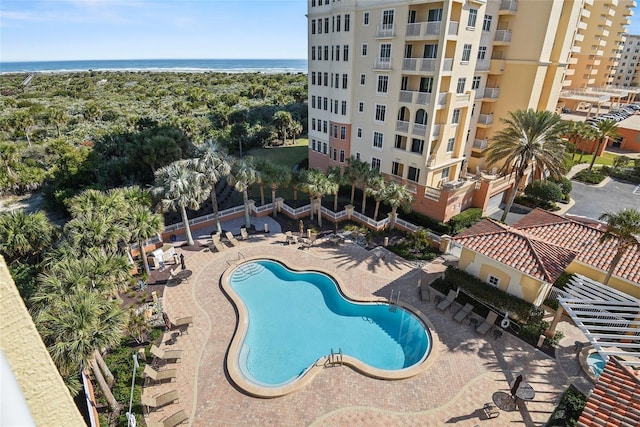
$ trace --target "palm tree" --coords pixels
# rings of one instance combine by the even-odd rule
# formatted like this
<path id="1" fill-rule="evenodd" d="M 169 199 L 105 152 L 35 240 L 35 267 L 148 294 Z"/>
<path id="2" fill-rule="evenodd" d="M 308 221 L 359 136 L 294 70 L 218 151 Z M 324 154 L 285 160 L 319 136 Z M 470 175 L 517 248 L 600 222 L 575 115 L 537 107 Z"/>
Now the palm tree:
<path id="1" fill-rule="evenodd" d="M 505 128 L 497 132 L 488 150 L 487 160 L 490 166 L 498 162 L 503 162 L 501 172 L 515 175 L 515 181 L 500 221 L 505 221 L 515 198 L 519 185 L 523 178 L 527 169 L 533 165 L 548 170 L 551 176 L 557 179 L 561 174 L 563 147 L 561 137 L 565 132 L 565 125 L 558 114 L 547 111 L 537 111 L 531 109 L 509 112 L 509 117 L 501 120 L 506 124 Z"/>
<path id="2" fill-rule="evenodd" d="M 155 173 L 155 181 L 151 191 L 154 196 L 160 199 L 158 206 L 162 212 L 175 211 L 180 212 L 185 229 L 187 243 L 190 247 L 195 244 L 192 236 L 186 209 L 197 210 L 200 208 L 200 203 L 206 198 L 210 190 L 202 174 L 190 168 L 191 161 L 183 160 L 179 160 L 159 169 Z"/>
<path id="3" fill-rule="evenodd" d="M 248 192 L 250 185 L 256 182 L 258 178 L 256 170 L 254 166 L 253 158 L 248 157 L 243 159 L 239 159 L 234 162 L 231 169 L 231 173 L 228 178 L 229 184 L 235 187 L 235 189 L 243 194 L 243 201 L 245 213 L 245 225 L 248 230 L 251 227 L 250 218 Z"/>
<path id="4" fill-rule="evenodd" d="M 222 229 L 219 218 L 219 211 L 216 192 L 216 186 L 218 182 L 229 175 L 231 171 L 231 161 L 229 157 L 223 150 L 220 144 L 215 141 L 206 141 L 200 148 L 200 156 L 195 159 L 194 166 L 195 170 L 203 174 L 204 178 L 209 184 L 211 188 L 210 194 L 213 210 L 215 225 L 218 233 L 222 234 Z"/>
<path id="5" fill-rule="evenodd" d="M 344 173 L 348 178 L 351 183 L 351 191 L 350 204 L 353 205 L 355 196 L 355 189 L 358 184 L 359 183 L 364 181 L 370 170 L 369 164 L 365 162 L 360 160 L 353 156 L 351 156 L 347 161 L 348 164 L 346 168 Z"/>
<path id="6" fill-rule="evenodd" d="M 52 244 L 56 228 L 49 220 L 44 213 L 40 211 L 28 214 L 21 210 L 16 210 L 0 215 L 0 252 L 4 253 L 8 258 L 13 259 L 23 258 L 28 259 L 40 256 L 43 251 Z"/>
<path id="7" fill-rule="evenodd" d="M 572 160 L 574 161 L 577 150 L 578 141 L 587 138 L 588 133 L 594 128 L 585 122 L 580 122 L 569 120 L 564 121 L 566 128 L 566 135 L 568 139 L 568 142 L 573 144 Z"/>
<path id="8" fill-rule="evenodd" d="M 138 205 L 133 207 L 128 212 L 127 222 L 131 239 L 137 242 L 140 254 L 146 274 L 150 275 L 150 269 L 145 251 L 144 242 L 164 230 L 164 219 L 162 215 L 150 211 L 149 208 L 143 205 Z"/>
<path id="9" fill-rule="evenodd" d="M 607 222 L 607 227 L 605 233 L 599 241 L 603 242 L 609 239 L 615 239 L 616 252 L 614 256 L 604 281 L 605 286 L 608 283 L 612 275 L 625 253 L 635 247 L 640 249 L 640 242 L 637 236 L 640 235 L 640 209 L 628 208 L 616 213 L 605 213 L 601 215 L 599 219 Z"/>
<path id="10" fill-rule="evenodd" d="M 364 178 L 362 181 L 363 187 L 363 194 L 361 212 L 363 214 L 365 214 L 366 205 L 367 197 L 370 191 L 370 186 L 377 185 L 378 181 L 378 176 L 380 176 L 380 172 L 373 170 L 369 170 L 368 174 Z"/>
<path id="11" fill-rule="evenodd" d="M 333 194 L 337 191 L 339 187 L 337 183 L 330 180 L 321 170 L 315 169 L 310 169 L 306 175 L 306 180 L 303 185 L 303 190 L 309 194 L 311 202 L 311 219 L 313 219 L 314 205 L 314 200 L 317 200 L 318 208 L 318 224 L 321 228 L 322 226 L 321 205 L 322 197 L 328 194 Z"/>
<path id="12" fill-rule="evenodd" d="M 90 367 L 100 387 L 112 410 L 118 411 L 118 404 L 101 372 L 97 359 L 103 359 L 99 351 L 118 345 L 121 338 L 121 332 L 125 325 L 125 318 L 116 301 L 111 301 L 97 293 L 85 290 L 80 290 L 67 294 L 58 295 L 47 308 L 37 312 L 34 318 L 36 326 L 56 365 L 63 376 L 71 375 L 86 367 Z M 78 389 L 71 392 L 77 394 Z"/>
<path id="13" fill-rule="evenodd" d="M 380 175 L 374 175 L 369 181 L 365 191 L 368 196 L 373 197 L 376 202 L 373 220 L 377 221 L 380 203 L 385 196 L 386 180 Z"/>
<path id="14" fill-rule="evenodd" d="M 61 137 L 61 133 L 60 126 L 65 124 L 68 120 L 68 117 L 63 110 L 55 107 L 49 107 L 46 112 L 46 119 L 48 123 L 54 125 L 57 131 L 58 137 Z"/>
<path id="15" fill-rule="evenodd" d="M 229 131 L 229 136 L 234 140 L 238 141 L 239 156 L 241 159 L 243 155 L 242 146 L 242 142 L 247 136 L 248 132 L 247 125 L 244 121 L 240 123 L 234 123 L 231 127 Z"/>
<path id="16" fill-rule="evenodd" d="M 273 208 L 273 218 L 277 217 L 276 192 L 278 188 L 286 186 L 291 182 L 291 173 L 288 168 L 274 164 L 265 159 L 263 163 L 261 172 L 262 182 L 270 187 L 271 191 L 271 197 Z"/>
<path id="17" fill-rule="evenodd" d="M 286 145 L 286 139 L 289 128 L 290 129 L 293 122 L 293 119 L 290 112 L 285 111 L 277 111 L 273 117 L 273 122 L 274 126 L 278 129 L 280 135 L 282 135 L 283 140 L 283 144 Z"/>
<path id="18" fill-rule="evenodd" d="M 414 198 L 410 191 L 404 186 L 390 180 L 385 186 L 383 201 L 392 208 L 390 225 L 390 229 L 394 229 L 397 213 L 397 209 L 400 208 L 408 212 L 414 199 Z"/>
<path id="19" fill-rule="evenodd" d="M 103 212 L 96 210 L 92 210 L 73 218 L 65 224 L 64 229 L 65 238 L 84 255 L 90 248 L 99 247 L 106 253 L 115 253 L 118 249 L 119 242 L 127 240 L 128 235 L 128 231 L 118 218 L 107 212 Z"/>
<path id="20" fill-rule="evenodd" d="M 618 135 L 618 128 L 617 123 L 613 120 L 608 119 L 598 122 L 597 127 L 595 130 L 595 137 L 598 141 L 597 147 L 593 154 L 588 171 L 591 172 L 596 159 L 605 140 L 605 139 L 617 137 Z"/>
<path id="21" fill-rule="evenodd" d="M 6 171 L 8 179 L 14 179 L 16 175 L 13 169 L 18 161 L 19 160 L 18 151 L 16 144 L 12 143 L 0 143 L 0 166 L 4 167 Z"/>
<path id="22" fill-rule="evenodd" d="M 327 169 L 326 175 L 331 181 L 335 182 L 338 186 L 338 191 L 335 191 L 334 196 L 334 209 L 333 207 L 334 212 L 338 212 L 338 203 L 339 187 L 343 185 L 348 183 L 348 177 L 342 173 L 342 169 L 337 166 L 329 166 Z"/>
<path id="23" fill-rule="evenodd" d="M 13 115 L 11 119 L 15 129 L 21 130 L 24 134 L 27 140 L 28 145 L 31 146 L 31 141 L 29 136 L 29 132 L 35 124 L 35 120 L 31 114 L 25 111 L 20 110 Z"/>

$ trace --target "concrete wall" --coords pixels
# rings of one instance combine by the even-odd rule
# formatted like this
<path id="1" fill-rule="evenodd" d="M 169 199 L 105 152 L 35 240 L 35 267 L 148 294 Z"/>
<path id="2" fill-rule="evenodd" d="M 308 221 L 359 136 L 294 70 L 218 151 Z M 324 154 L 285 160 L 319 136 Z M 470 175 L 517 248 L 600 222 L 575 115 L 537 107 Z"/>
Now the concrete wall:
<path id="1" fill-rule="evenodd" d="M 38 426 L 85 426 L 85 423 L 47 350 L 15 285 L 2 256 L 0 257 L 0 347 L 6 357 L 20 387 L 31 412 L 33 419 Z"/>

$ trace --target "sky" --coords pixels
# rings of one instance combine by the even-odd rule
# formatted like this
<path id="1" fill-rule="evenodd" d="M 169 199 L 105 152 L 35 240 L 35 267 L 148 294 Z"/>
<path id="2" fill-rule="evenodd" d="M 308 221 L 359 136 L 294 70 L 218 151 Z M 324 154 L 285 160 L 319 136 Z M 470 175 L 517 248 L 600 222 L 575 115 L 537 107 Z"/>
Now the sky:
<path id="1" fill-rule="evenodd" d="M 307 59 L 307 0 L 0 0 L 0 62 L 27 61 L 120 59 Z"/>

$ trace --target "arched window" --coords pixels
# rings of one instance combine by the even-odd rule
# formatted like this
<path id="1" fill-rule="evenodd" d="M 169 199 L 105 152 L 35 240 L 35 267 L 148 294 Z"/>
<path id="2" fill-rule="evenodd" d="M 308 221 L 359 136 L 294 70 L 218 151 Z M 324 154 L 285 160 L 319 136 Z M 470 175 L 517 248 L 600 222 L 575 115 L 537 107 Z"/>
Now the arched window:
<path id="1" fill-rule="evenodd" d="M 403 106 L 403 107 L 400 108 L 398 115 L 398 121 L 402 121 L 406 122 L 409 121 L 409 112 L 408 108 Z"/>
<path id="2" fill-rule="evenodd" d="M 427 114 L 425 110 L 423 109 L 419 109 L 416 114 L 416 116 L 415 123 L 418 124 L 426 125 L 427 123 Z"/>

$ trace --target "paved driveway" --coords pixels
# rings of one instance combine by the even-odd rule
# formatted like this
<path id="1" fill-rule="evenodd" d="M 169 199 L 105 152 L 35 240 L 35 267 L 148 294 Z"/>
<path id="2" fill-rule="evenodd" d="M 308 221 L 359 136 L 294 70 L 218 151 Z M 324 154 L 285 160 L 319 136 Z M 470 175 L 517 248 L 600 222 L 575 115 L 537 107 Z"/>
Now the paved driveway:
<path id="1" fill-rule="evenodd" d="M 581 216 L 597 220 L 602 213 L 609 212 L 616 212 L 626 208 L 640 208 L 640 189 L 638 185 L 612 179 L 608 179 L 606 183 L 602 186 L 594 186 L 585 184 L 572 180 L 573 188 L 570 196 L 576 203 L 567 212 L 568 214 Z"/>

